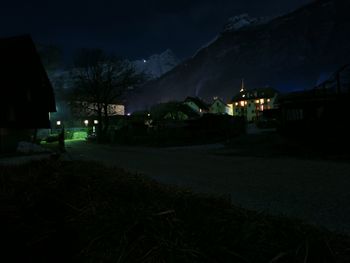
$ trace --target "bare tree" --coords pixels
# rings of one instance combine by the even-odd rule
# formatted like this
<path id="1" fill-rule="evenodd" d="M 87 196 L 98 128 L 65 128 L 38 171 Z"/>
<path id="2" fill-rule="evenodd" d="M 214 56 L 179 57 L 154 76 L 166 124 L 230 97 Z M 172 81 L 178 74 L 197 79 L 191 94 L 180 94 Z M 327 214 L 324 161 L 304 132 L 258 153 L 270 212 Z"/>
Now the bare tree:
<path id="1" fill-rule="evenodd" d="M 72 72 L 74 83 L 71 95 L 72 104 L 84 112 L 93 112 L 96 116 L 99 123 L 97 130 L 98 140 L 104 139 L 109 126 L 109 115 L 110 113 L 109 106 L 118 102 L 121 102 L 126 92 L 132 89 L 142 81 L 143 76 L 136 73 L 132 65 L 125 60 L 119 59 L 112 55 L 108 55 L 103 51 L 99 49 L 81 49 L 77 54 L 74 61 L 74 69 Z"/>

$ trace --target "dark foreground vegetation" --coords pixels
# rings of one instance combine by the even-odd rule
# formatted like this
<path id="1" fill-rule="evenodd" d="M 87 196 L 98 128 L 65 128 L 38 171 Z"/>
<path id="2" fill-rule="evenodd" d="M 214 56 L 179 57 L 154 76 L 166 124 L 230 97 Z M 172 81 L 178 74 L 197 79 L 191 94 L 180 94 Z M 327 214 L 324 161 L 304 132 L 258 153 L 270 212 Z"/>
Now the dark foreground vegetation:
<path id="1" fill-rule="evenodd" d="M 198 195 L 186 190 L 162 185 L 142 176 L 130 174 L 118 169 L 110 169 L 96 163 L 86 162 L 70 162 L 52 160 L 32 163 L 16 167 L 0 167 L 0 237 L 2 244 L 1 262 L 304 262 L 350 262 L 350 241 L 348 237 L 336 234 L 304 224 L 300 221 L 279 217 L 274 217 L 250 211 L 233 206 L 227 198 Z"/>

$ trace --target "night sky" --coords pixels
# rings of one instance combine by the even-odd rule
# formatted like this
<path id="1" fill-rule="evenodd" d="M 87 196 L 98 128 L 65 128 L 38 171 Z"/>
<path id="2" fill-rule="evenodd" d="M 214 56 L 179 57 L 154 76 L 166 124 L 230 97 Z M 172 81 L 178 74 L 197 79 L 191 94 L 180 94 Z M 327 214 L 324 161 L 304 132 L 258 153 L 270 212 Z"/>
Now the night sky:
<path id="1" fill-rule="evenodd" d="M 221 0 L 212 1 L 208 0 L 150 0 L 146 1 L 76 0 L 47 1 L 49 0 L 19 1 L 14 0 L 1 3 L 0 12 L 0 36 L 4 37 L 27 33 L 31 34 L 36 42 L 61 46 L 68 53 L 76 48 L 87 47 L 98 47 L 132 59 L 147 57 L 155 53 L 159 53 L 170 47 L 179 58 L 185 58 L 192 55 L 200 47 L 215 37 L 230 16 L 246 13 L 252 16 L 273 16 L 285 13 L 297 8 L 312 0 Z"/>

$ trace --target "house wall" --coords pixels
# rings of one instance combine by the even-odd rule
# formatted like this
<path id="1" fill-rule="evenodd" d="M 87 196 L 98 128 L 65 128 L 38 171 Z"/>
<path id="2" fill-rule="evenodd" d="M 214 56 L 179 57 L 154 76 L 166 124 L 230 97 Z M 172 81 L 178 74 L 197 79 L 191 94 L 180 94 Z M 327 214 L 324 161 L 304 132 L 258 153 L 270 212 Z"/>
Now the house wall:
<path id="1" fill-rule="evenodd" d="M 246 120 L 250 122 L 258 119 L 260 115 L 260 113 L 264 111 L 264 110 L 273 109 L 275 108 L 275 101 L 277 97 L 277 95 L 273 96 L 275 97 L 269 98 L 258 98 L 247 100 L 243 100 L 238 102 L 234 102 L 228 105 L 229 107 L 229 114 L 233 116 L 246 116 Z"/>
<path id="2" fill-rule="evenodd" d="M 225 104 L 220 101 L 216 100 L 218 101 L 214 101 L 214 102 L 210 107 L 210 113 L 217 114 L 229 114 L 230 112 L 230 108 L 229 106 Z"/>
<path id="3" fill-rule="evenodd" d="M 196 111 L 196 112 L 201 114 L 202 112 L 200 108 L 195 103 L 191 101 L 188 101 L 183 103 L 187 105 L 190 107 L 195 111 Z"/>
<path id="4" fill-rule="evenodd" d="M 119 115 L 124 116 L 125 114 L 125 107 L 124 105 L 114 104 L 109 104 L 108 107 L 108 112 L 109 116 L 114 116 Z M 98 106 L 92 103 L 88 105 L 89 110 L 87 110 L 87 114 L 90 115 L 95 115 L 96 113 L 97 107 Z"/>

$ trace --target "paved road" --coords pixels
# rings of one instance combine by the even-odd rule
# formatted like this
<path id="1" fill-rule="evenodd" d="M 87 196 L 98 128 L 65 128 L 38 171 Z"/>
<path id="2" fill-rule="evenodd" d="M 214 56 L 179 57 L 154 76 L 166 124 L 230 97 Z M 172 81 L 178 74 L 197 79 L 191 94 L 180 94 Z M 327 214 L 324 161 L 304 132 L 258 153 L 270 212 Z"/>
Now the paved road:
<path id="1" fill-rule="evenodd" d="M 268 158 L 224 156 L 211 153 L 220 151 L 220 145 L 198 147 L 157 149 L 157 148 L 121 147 L 104 146 L 89 144 L 85 142 L 77 142 L 70 145 L 68 149 L 69 155 L 74 159 L 95 160 L 145 174 L 161 182 L 189 187 L 198 192 L 215 193 L 230 195 L 234 204 L 247 208 L 261 211 L 265 211 L 275 214 L 282 214 L 303 219 L 311 223 L 321 225 L 336 231 L 350 233 L 350 164 L 331 162 L 282 158 Z"/>

